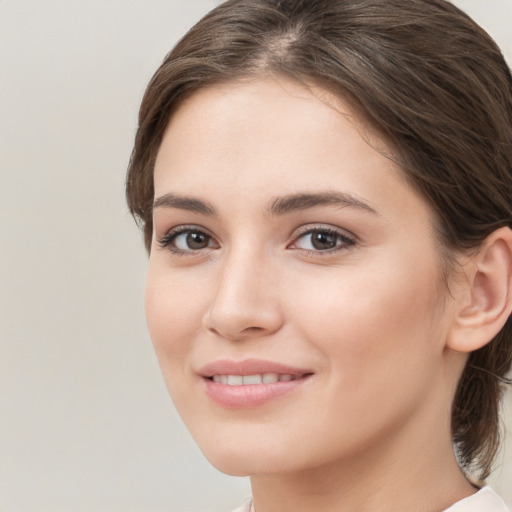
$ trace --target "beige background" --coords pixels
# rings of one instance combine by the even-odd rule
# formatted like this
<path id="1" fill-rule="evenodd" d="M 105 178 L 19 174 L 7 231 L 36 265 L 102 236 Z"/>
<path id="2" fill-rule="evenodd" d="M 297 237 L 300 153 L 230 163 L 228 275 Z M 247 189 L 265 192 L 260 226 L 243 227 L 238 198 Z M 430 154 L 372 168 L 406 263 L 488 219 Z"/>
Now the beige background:
<path id="1" fill-rule="evenodd" d="M 178 419 L 165 392 L 145 328 L 143 313 L 143 288 L 145 256 L 140 237 L 126 211 L 123 194 L 124 175 L 136 124 L 136 112 L 144 87 L 163 55 L 194 21 L 218 2 L 214 0 L 0 0 L 0 510 L 6 512 L 227 511 L 249 492 L 248 481 L 220 475 L 205 462 Z M 468 10 L 493 34 L 512 63 L 512 0 L 461 0 L 456 2 Z M 512 397 L 508 394 L 508 451 L 502 456 L 503 466 L 493 477 L 494 484 L 512 503 Z"/>

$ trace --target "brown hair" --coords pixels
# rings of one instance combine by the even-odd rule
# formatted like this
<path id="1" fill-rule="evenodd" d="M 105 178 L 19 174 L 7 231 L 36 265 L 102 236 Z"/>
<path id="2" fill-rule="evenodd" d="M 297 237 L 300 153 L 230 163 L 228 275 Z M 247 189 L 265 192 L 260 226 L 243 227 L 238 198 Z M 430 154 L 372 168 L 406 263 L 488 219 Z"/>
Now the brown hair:
<path id="1" fill-rule="evenodd" d="M 473 20 L 446 0 L 229 0 L 213 10 L 194 26 L 167 56 L 148 86 L 140 108 L 139 125 L 127 175 L 126 192 L 130 210 L 144 230 L 146 246 L 149 251 L 152 234 L 153 166 L 169 118 L 180 103 L 195 91 L 213 84 L 268 73 L 277 73 L 300 81 L 313 80 L 352 99 L 379 130 L 384 133 L 412 185 L 426 198 L 437 216 L 440 242 L 446 253 L 476 247 L 492 232 L 502 226 L 512 226 L 512 76 L 497 45 Z M 510 317 L 505 326 L 492 342 L 471 354 L 458 386 L 452 409 L 452 434 L 460 461 L 465 470 L 478 472 L 482 479 L 488 475 L 500 441 L 499 410 L 503 387 L 512 359 L 512 325 Z"/>

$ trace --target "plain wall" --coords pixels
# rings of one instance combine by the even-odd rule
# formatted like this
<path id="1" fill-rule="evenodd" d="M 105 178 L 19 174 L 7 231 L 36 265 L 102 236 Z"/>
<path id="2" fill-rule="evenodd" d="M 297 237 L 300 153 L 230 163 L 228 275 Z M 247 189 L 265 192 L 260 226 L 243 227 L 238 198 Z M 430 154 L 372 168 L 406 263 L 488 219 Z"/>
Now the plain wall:
<path id="1" fill-rule="evenodd" d="M 228 511 L 249 493 L 248 480 L 226 477 L 209 466 L 184 429 L 167 396 L 146 330 L 143 309 L 143 287 L 146 259 L 142 242 L 124 203 L 124 175 L 135 131 L 137 110 L 145 85 L 165 54 L 194 21 L 219 2 L 212 0 L 87 0 L 0 0 L 0 510 L 4 512 L 93 512 Z M 473 15 L 497 40 L 512 63 L 512 0 L 461 0 L 456 3 Z M 501 468 L 493 476 L 493 486 L 512 502 L 512 394 L 508 394 L 507 447 Z"/>

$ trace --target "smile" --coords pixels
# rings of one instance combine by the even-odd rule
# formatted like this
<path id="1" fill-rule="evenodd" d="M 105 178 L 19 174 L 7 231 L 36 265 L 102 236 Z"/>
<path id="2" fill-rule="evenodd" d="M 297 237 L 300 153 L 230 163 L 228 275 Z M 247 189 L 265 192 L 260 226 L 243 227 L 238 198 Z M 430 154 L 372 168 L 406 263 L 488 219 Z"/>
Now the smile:
<path id="1" fill-rule="evenodd" d="M 196 372 L 201 379 L 206 396 L 218 406 L 230 409 L 242 409 L 258 407 L 274 401 L 280 397 L 297 393 L 309 382 L 314 375 L 313 371 L 305 367 L 298 366 L 296 367 L 274 361 L 250 358 L 243 360 L 219 359 L 211 362 L 200 368 Z"/>
<path id="2" fill-rule="evenodd" d="M 259 385 L 260 384 L 271 384 L 279 382 L 287 382 L 302 378 L 303 374 L 296 375 L 292 374 L 262 373 L 263 374 L 245 375 L 214 375 L 210 378 L 213 382 L 231 386 Z"/>

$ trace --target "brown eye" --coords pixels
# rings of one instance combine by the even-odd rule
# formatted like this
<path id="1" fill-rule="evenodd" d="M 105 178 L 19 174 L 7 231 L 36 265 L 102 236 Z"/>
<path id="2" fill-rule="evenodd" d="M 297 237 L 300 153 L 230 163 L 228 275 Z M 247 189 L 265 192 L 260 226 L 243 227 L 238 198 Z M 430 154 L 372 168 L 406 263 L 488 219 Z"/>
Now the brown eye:
<path id="1" fill-rule="evenodd" d="M 206 249 L 214 248 L 220 248 L 213 236 L 204 231 L 193 226 L 179 226 L 166 234 L 157 242 L 161 247 L 166 249 L 175 254 L 190 254 L 202 251 Z"/>
<path id="2" fill-rule="evenodd" d="M 311 229 L 297 237 L 297 238 L 291 247 L 295 249 L 300 249 L 312 252 L 318 252 L 318 253 L 335 251 L 348 248 L 355 244 L 355 240 L 343 233 L 334 229 L 322 228 L 321 227 Z"/>
<path id="3" fill-rule="evenodd" d="M 211 240 L 211 236 L 201 231 L 195 230 L 188 230 L 175 235 L 171 240 L 171 244 L 177 249 L 181 251 L 195 251 L 204 249 L 209 247 Z"/>
<path id="4" fill-rule="evenodd" d="M 320 251 L 334 248 L 337 245 L 339 236 L 330 232 L 323 231 L 319 230 L 315 230 L 310 233 L 311 240 L 310 242 L 313 248 Z"/>
<path id="5" fill-rule="evenodd" d="M 204 248 L 208 247 L 210 237 L 204 233 L 198 232 L 191 232 L 187 234 L 186 233 L 185 242 L 187 249 L 194 250 L 204 249 Z"/>

